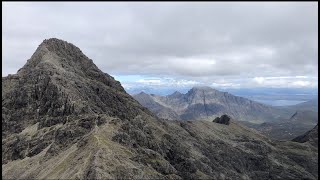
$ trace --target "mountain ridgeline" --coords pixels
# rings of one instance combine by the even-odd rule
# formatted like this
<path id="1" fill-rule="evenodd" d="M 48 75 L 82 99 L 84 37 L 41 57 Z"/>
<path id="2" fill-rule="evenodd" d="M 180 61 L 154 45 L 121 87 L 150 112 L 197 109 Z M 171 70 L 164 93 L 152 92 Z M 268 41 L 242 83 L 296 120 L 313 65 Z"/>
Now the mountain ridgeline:
<path id="1" fill-rule="evenodd" d="M 261 133 L 269 137 L 274 139 L 285 140 L 289 140 L 301 135 L 308 131 L 312 129 L 317 125 L 318 121 L 318 112 L 310 111 L 301 111 L 299 110 L 294 113 L 290 118 L 286 119 L 281 119 L 277 121 L 271 122 L 266 122 L 259 124 L 255 124 L 248 122 L 244 122 L 246 121 L 239 122 L 249 127 L 257 130 Z"/>
<path id="2" fill-rule="evenodd" d="M 304 134 L 293 139 L 293 141 L 294 141 L 302 143 L 308 142 L 317 147 L 318 147 L 318 123 L 314 128 Z"/>
<path id="3" fill-rule="evenodd" d="M 285 108 L 289 109 L 293 109 L 303 111 L 311 111 L 318 112 L 318 97 L 317 99 L 313 99 L 305 102 L 290 106 L 286 106 Z"/>
<path id="4" fill-rule="evenodd" d="M 29 60 L 16 74 L 2 77 L 2 179 L 9 179 L 318 179 L 318 153 L 318 147 L 305 140 L 299 142 L 287 141 L 281 142 L 272 140 L 254 131 L 239 124 L 226 116 L 222 117 L 215 122 L 203 121 L 169 121 L 160 119 L 126 93 L 120 83 L 109 75 L 104 73 L 95 66 L 92 60 L 85 56 L 80 49 L 70 43 L 54 38 L 43 41 Z M 197 103 L 202 101 L 207 109 L 198 114 L 205 117 L 213 111 L 212 105 L 223 108 L 221 104 L 211 105 L 208 97 L 217 92 L 211 90 L 208 94 L 202 89 L 195 89 L 184 95 L 175 92 L 174 97 L 182 96 L 187 98 L 178 106 L 184 112 L 184 105 L 191 105 L 194 111 L 198 108 Z M 218 101 L 234 99 L 235 103 L 252 106 L 252 102 L 226 94 Z M 265 107 L 259 104 L 255 109 L 266 116 Z M 244 118 L 247 111 L 242 109 L 233 113 Z M 237 104 L 230 103 L 230 110 Z M 171 111 L 180 117 L 179 112 Z M 156 109 L 158 104 L 153 104 Z"/>
<path id="5" fill-rule="evenodd" d="M 268 106 L 245 98 L 236 96 L 226 92 L 221 92 L 209 87 L 194 87 L 185 94 L 176 91 L 172 94 L 167 96 L 160 96 L 152 94 L 147 94 L 143 92 L 132 96 L 141 104 L 146 107 L 160 118 L 172 120 L 207 120 L 211 121 L 220 116 L 226 114 L 248 127 L 257 130 L 261 133 L 271 138 L 281 140 L 290 140 L 312 129 L 318 122 L 318 112 L 314 110 L 318 102 L 315 100 L 310 101 L 293 106 L 277 107 Z"/>
<path id="6" fill-rule="evenodd" d="M 177 92 L 167 96 L 150 95 L 142 92 L 133 96 L 141 104 L 149 109 L 161 118 L 176 120 L 212 120 L 216 117 L 227 114 L 236 119 L 242 121 L 247 121 L 255 123 L 260 123 L 277 119 L 283 116 L 285 117 L 291 115 L 286 111 L 282 111 L 267 105 L 262 104 L 242 97 L 236 96 L 226 92 L 222 92 L 209 87 L 194 87 L 185 94 Z"/>

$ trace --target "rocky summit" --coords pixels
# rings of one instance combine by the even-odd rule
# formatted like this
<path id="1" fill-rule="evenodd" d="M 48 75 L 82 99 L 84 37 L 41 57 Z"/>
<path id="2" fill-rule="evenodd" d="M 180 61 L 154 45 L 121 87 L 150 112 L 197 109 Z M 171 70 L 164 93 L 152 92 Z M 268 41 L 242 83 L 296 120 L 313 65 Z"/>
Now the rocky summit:
<path id="1" fill-rule="evenodd" d="M 79 48 L 63 40 L 53 38 L 43 41 L 29 60 L 16 74 L 2 78 L 2 179 L 9 179 L 256 179 L 318 179 L 318 147 L 307 143 L 287 141 L 273 141 L 255 131 L 240 125 L 235 121 L 230 121 L 228 125 L 205 121 L 169 121 L 158 118 L 129 95 L 124 90 L 120 83 L 97 68 L 93 61 L 83 54 Z M 182 96 L 176 93 L 175 97 Z"/>

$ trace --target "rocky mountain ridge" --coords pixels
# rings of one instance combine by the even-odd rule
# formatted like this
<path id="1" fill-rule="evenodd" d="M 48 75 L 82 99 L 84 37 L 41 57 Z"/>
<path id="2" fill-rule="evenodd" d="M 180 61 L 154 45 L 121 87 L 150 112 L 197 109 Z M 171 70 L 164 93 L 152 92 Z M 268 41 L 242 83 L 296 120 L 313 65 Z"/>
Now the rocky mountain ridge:
<path id="1" fill-rule="evenodd" d="M 190 120 L 212 120 L 216 117 L 226 114 L 238 120 L 249 121 L 256 123 L 275 120 L 281 116 L 285 117 L 290 115 L 288 112 L 277 109 L 270 106 L 259 103 L 242 97 L 236 96 L 226 92 L 222 92 L 209 87 L 201 86 L 203 87 L 195 87 L 189 90 L 185 95 L 177 92 L 167 96 L 149 95 L 145 93 L 136 94 L 133 97 L 143 105 L 160 117 L 169 119 Z M 167 114 L 172 114 L 172 117 L 168 116 L 164 117 L 160 111 L 167 111 Z M 151 103 L 158 104 L 156 109 L 150 107 Z M 146 103 L 146 99 L 148 99 L 148 103 Z"/>
<path id="2" fill-rule="evenodd" d="M 313 145 L 314 146 L 318 147 L 318 123 L 314 128 L 304 134 L 293 139 L 293 141 L 303 143 L 309 143 Z"/>
<path id="3" fill-rule="evenodd" d="M 301 135 L 310 130 L 318 123 L 318 113 L 313 111 L 297 111 L 288 119 L 281 119 L 277 121 L 271 122 L 266 122 L 259 124 L 255 124 L 247 122 L 242 121 L 241 123 L 249 127 L 259 131 L 261 133 L 269 137 L 274 139 L 285 140 L 289 140 Z"/>
<path id="4" fill-rule="evenodd" d="M 123 90 L 120 83 L 97 68 L 90 59 L 83 54 L 79 48 L 63 40 L 53 38 L 44 41 L 24 66 L 17 74 L 2 78 L 2 179 L 9 179 L 184 179 L 318 179 L 318 152 L 318 148 L 307 143 L 300 143 L 287 141 L 283 142 L 273 141 L 262 135 L 231 120 L 228 125 L 205 121 L 169 121 L 158 118 L 141 105 Z"/>

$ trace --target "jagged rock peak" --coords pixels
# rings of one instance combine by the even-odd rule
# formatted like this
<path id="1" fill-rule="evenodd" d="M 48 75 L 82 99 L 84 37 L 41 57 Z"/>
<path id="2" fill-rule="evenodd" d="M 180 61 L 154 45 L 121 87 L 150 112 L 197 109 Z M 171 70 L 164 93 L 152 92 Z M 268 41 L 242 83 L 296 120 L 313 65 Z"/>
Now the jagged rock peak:
<path id="1" fill-rule="evenodd" d="M 82 51 L 76 46 L 66 41 L 55 38 L 49 38 L 51 39 L 46 39 L 39 45 L 37 49 L 31 57 L 23 67 L 19 69 L 17 74 L 22 77 L 29 77 L 27 76 L 37 77 L 42 74 L 50 75 L 51 76 L 55 74 L 63 77 L 63 79 L 73 79 L 70 77 L 78 77 L 90 79 L 94 79 L 103 83 L 108 86 L 124 92 L 124 90 L 120 83 L 111 76 L 103 72 L 94 64 L 92 60 L 82 53 Z"/>
<path id="2" fill-rule="evenodd" d="M 196 86 L 194 87 L 187 92 L 187 95 L 200 93 L 207 92 L 219 92 L 219 91 L 208 86 Z"/>
<path id="3" fill-rule="evenodd" d="M 73 44 L 69 43 L 66 41 L 56 38 L 50 38 L 48 39 L 44 39 L 42 43 L 41 42 L 40 46 L 43 45 L 47 45 L 60 44 L 64 44 L 65 43 L 69 45 L 73 45 L 74 46 Z"/>
<path id="4" fill-rule="evenodd" d="M 143 91 L 142 91 L 137 95 L 149 95 Z"/>
<path id="5" fill-rule="evenodd" d="M 180 95 L 181 93 L 179 91 L 175 91 L 172 95 Z"/>
<path id="6" fill-rule="evenodd" d="M 31 71 L 33 71 L 35 67 L 39 67 L 40 64 L 52 64 L 57 67 L 64 69 L 66 69 L 66 67 L 70 67 L 70 69 L 77 68 L 85 69 L 92 68 L 96 69 L 96 71 L 99 71 L 97 67 L 94 65 L 93 61 L 86 56 L 79 48 L 72 44 L 66 41 L 55 38 L 51 38 L 49 39 L 45 39 L 38 47 L 31 57 L 24 66 L 17 72 L 24 73 Z"/>
<path id="7" fill-rule="evenodd" d="M 191 89 L 196 90 L 214 90 L 214 89 L 208 86 L 195 86 Z"/>
<path id="8" fill-rule="evenodd" d="M 183 94 L 178 91 L 175 91 L 175 92 L 168 96 L 169 97 L 171 98 L 178 97 L 182 96 Z"/>
<path id="9" fill-rule="evenodd" d="M 207 86 L 195 86 L 190 90 L 188 91 L 214 91 L 221 92 L 211 87 Z"/>
<path id="10" fill-rule="evenodd" d="M 80 49 L 71 43 L 70 43 L 66 41 L 55 38 L 48 38 L 50 39 L 46 39 L 39 45 L 40 47 L 42 46 L 46 47 L 49 51 L 54 52 L 68 52 L 79 53 L 84 55 Z"/>

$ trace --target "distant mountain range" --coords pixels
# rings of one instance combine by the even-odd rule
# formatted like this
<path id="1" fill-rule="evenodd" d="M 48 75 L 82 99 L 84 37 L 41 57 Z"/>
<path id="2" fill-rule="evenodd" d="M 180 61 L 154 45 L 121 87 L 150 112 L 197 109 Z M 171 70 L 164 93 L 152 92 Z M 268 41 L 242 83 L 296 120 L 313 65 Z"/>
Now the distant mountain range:
<path id="1" fill-rule="evenodd" d="M 256 124 L 248 122 L 243 121 L 239 123 L 246 125 L 246 126 L 257 130 L 261 133 L 269 137 L 274 139 L 287 140 L 293 139 L 293 138 L 298 136 L 311 129 L 318 123 L 318 112 L 311 111 L 305 110 L 307 111 L 297 111 L 288 119 L 282 119 L 277 121 L 269 122 L 265 122 L 261 124 Z"/>
<path id="2" fill-rule="evenodd" d="M 176 91 L 172 94 L 167 96 L 161 96 L 142 92 L 132 96 L 141 104 L 156 114 L 160 118 L 176 120 L 212 120 L 216 117 L 226 114 L 240 121 L 247 121 L 255 123 L 260 123 L 279 119 L 280 117 L 285 118 L 290 116 L 293 112 L 293 110 L 280 110 L 276 108 L 241 97 L 233 95 L 227 92 L 222 92 L 209 87 L 194 87 L 185 94 Z"/>
<path id="3" fill-rule="evenodd" d="M 266 122 L 258 125 L 246 122 L 241 122 L 249 127 L 253 128 L 270 137 L 275 139 L 288 140 L 293 138 L 313 128 L 318 122 L 318 99 L 314 99 L 306 102 L 291 106 L 287 106 L 279 107 L 279 109 L 290 111 L 296 111 L 290 118 L 286 119 L 280 119 L 276 121 L 272 122 Z"/>
<path id="4" fill-rule="evenodd" d="M 220 91 L 227 92 L 231 94 L 249 99 L 254 101 L 263 103 L 268 105 L 285 106 L 293 105 L 299 103 L 307 101 L 314 99 L 318 99 L 318 88 L 265 88 L 267 87 L 259 88 L 225 88 L 213 87 Z M 150 94 L 154 94 L 164 96 L 170 95 L 176 91 L 178 91 L 184 94 L 188 92 L 192 87 L 186 87 L 176 86 L 172 87 L 164 86 L 160 86 L 156 87 L 148 85 L 140 86 L 136 84 L 132 84 L 132 86 L 125 88 L 126 92 L 132 95 L 139 94 L 137 93 L 144 92 Z"/>
<path id="5" fill-rule="evenodd" d="M 297 110 L 308 111 L 313 111 L 318 112 L 318 99 L 315 99 L 311 100 L 301 103 L 295 105 L 283 107 L 285 108 Z"/>
<path id="6" fill-rule="evenodd" d="M 318 111 L 317 113 L 318 100 L 311 100 L 294 106 L 274 107 L 262 104 L 242 97 L 236 96 L 226 92 L 222 92 L 209 87 L 194 87 L 185 94 L 183 94 L 177 91 L 170 95 L 166 96 L 161 96 L 153 94 L 147 94 L 142 92 L 133 96 L 139 103 L 147 108 L 161 118 L 173 120 L 206 120 L 210 121 L 219 116 L 226 114 L 237 120 L 241 123 L 249 127 L 257 130 L 263 134 L 275 139 L 284 139 L 289 140 L 313 128 L 318 123 Z"/>

